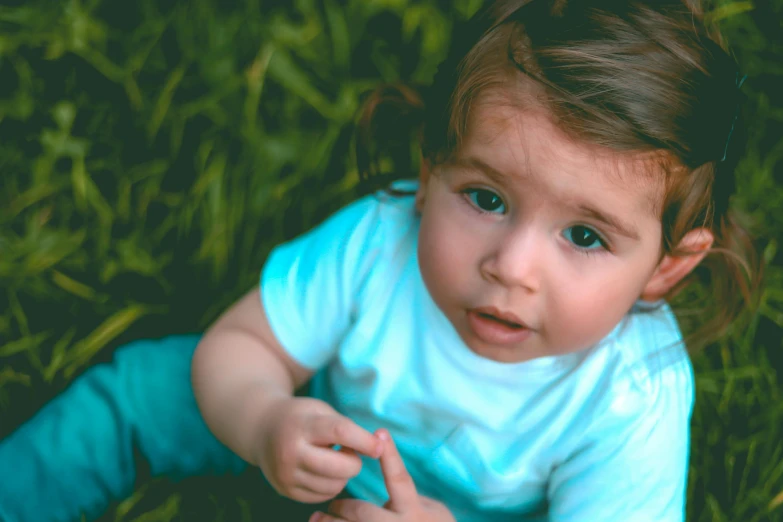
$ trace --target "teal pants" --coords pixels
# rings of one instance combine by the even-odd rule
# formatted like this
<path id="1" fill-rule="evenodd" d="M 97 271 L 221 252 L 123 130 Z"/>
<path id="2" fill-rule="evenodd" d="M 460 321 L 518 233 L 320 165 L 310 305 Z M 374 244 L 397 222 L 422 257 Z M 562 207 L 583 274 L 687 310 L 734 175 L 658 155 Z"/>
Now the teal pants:
<path id="1" fill-rule="evenodd" d="M 190 382 L 190 362 L 199 336 L 175 336 L 159 340 L 134 342 L 117 350 L 112 363 L 93 367 L 27 422 L 0 443 L 0 522 L 70 521 L 91 520 L 102 514 L 111 504 L 130 495 L 135 484 L 138 463 L 144 463 L 155 476 L 166 476 L 174 480 L 191 476 L 214 474 L 237 474 L 247 468 L 247 464 L 222 444 L 210 433 L 197 408 Z"/>

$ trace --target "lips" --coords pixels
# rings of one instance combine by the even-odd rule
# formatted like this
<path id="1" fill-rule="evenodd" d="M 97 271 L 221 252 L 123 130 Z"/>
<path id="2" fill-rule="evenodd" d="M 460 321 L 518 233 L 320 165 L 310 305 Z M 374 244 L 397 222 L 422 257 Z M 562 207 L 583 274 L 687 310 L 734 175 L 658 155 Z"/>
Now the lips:
<path id="1" fill-rule="evenodd" d="M 493 307 L 483 307 L 474 309 L 472 311 L 483 317 L 496 320 L 506 324 L 512 327 L 523 327 L 527 326 L 522 322 L 522 320 L 512 313 L 503 312 Z"/>
<path id="2" fill-rule="evenodd" d="M 531 333 L 530 328 L 526 325 L 515 315 L 507 312 L 503 312 L 493 307 L 484 307 L 468 310 L 467 315 L 468 323 L 475 336 L 485 343 L 495 345 L 506 345 L 519 343 L 528 338 Z"/>

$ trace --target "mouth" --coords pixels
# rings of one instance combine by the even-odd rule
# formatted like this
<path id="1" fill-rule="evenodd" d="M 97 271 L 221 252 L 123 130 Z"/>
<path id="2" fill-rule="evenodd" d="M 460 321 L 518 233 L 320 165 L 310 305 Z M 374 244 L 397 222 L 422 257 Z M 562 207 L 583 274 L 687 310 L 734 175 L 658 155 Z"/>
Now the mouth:
<path id="1" fill-rule="evenodd" d="M 485 343 L 495 345 L 504 345 L 520 343 L 529 337 L 532 331 L 522 320 L 513 314 L 501 311 L 494 308 L 485 307 L 468 310 L 467 315 L 468 323 L 475 336 Z"/>
<path id="2" fill-rule="evenodd" d="M 489 320 L 495 321 L 510 328 L 524 328 L 524 325 L 520 323 L 514 321 L 510 321 L 494 315 L 485 313 L 476 313 L 480 317 Z"/>
<path id="3" fill-rule="evenodd" d="M 513 314 L 508 312 L 503 312 L 493 307 L 483 307 L 469 310 L 484 319 L 496 321 L 511 328 L 527 328 L 520 318 Z"/>

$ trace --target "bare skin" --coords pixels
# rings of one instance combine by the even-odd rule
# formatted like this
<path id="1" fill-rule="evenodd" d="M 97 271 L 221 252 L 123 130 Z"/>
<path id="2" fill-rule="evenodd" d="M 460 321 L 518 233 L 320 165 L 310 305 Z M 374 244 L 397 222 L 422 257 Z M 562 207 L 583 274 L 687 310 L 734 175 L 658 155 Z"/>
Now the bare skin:
<path id="1" fill-rule="evenodd" d="M 455 519 L 446 506 L 441 503 L 418 494 L 416 488 L 392 439 L 386 430 L 379 430 L 375 433 L 384 443 L 383 452 L 380 458 L 381 466 L 389 498 L 388 502 L 382 507 L 363 501 L 351 499 L 335 500 L 329 505 L 328 513 L 317 512 L 312 515 L 309 522 L 455 522 Z"/>
<path id="2" fill-rule="evenodd" d="M 331 500 L 343 490 L 348 480 L 357 475 L 362 467 L 358 452 L 373 458 L 380 457 L 383 445 L 381 440 L 321 400 L 293 396 L 294 392 L 311 378 L 312 372 L 295 362 L 279 344 L 271 330 L 257 288 L 237 302 L 209 329 L 197 347 L 192 364 L 192 378 L 196 399 L 205 421 L 216 437 L 249 463 L 260 468 L 277 493 L 300 502 L 317 503 Z M 339 452 L 332 448 L 337 445 L 343 447 Z"/>

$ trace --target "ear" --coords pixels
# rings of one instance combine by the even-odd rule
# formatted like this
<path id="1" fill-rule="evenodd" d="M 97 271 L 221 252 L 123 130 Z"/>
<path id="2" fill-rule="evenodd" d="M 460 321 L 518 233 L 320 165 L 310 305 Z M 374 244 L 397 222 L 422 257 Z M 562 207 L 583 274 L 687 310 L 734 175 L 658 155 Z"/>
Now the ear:
<path id="1" fill-rule="evenodd" d="M 655 271 L 647 283 L 641 295 L 642 300 L 653 302 L 662 299 L 700 263 L 708 252 L 714 241 L 713 233 L 705 228 L 698 228 L 690 231 L 684 236 L 678 246 L 678 251 L 691 253 L 680 255 L 665 255 L 658 265 Z"/>
<path id="2" fill-rule="evenodd" d="M 425 195 L 427 190 L 427 186 L 431 175 L 431 162 L 423 157 L 420 157 L 419 185 L 415 197 L 415 207 L 418 212 L 421 212 L 425 199 Z"/>

